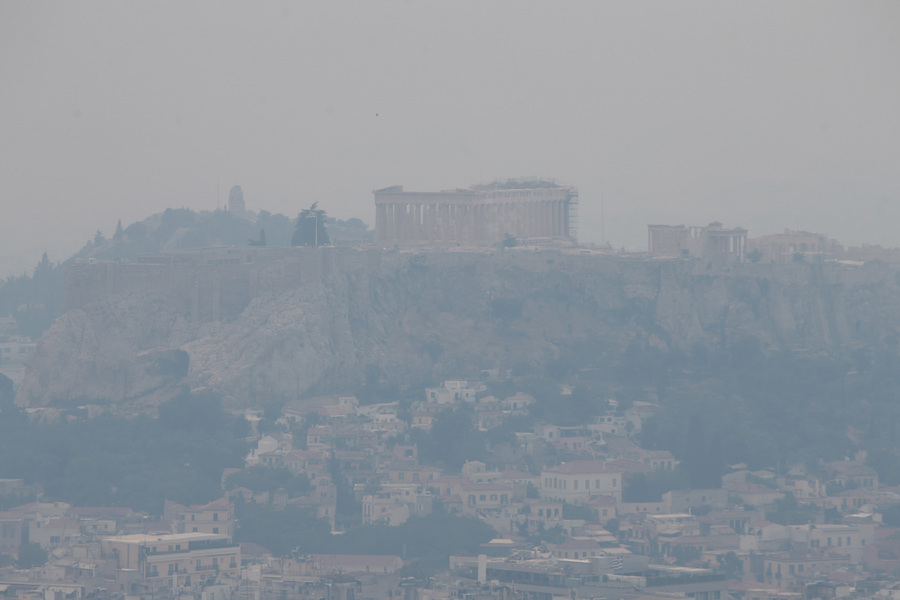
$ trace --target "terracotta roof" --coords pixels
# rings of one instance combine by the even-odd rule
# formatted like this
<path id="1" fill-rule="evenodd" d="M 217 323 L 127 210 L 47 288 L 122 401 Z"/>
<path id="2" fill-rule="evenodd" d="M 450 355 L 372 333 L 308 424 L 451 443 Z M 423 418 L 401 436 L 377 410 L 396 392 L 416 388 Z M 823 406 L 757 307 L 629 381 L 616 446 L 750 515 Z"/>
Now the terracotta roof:
<path id="1" fill-rule="evenodd" d="M 125 507 L 72 507 L 68 509 L 67 514 L 78 517 L 127 517 L 135 513 L 132 509 Z"/>
<path id="2" fill-rule="evenodd" d="M 552 472 L 556 472 L 564 474 L 610 473 L 622 473 L 623 469 L 608 466 L 604 461 L 596 460 L 577 460 L 544 469 L 545 471 Z"/>
<path id="3" fill-rule="evenodd" d="M 571 539 L 561 543 L 553 545 L 547 544 L 553 548 L 566 550 L 581 549 L 599 549 L 600 545 L 594 540 L 575 539 Z"/>
<path id="4" fill-rule="evenodd" d="M 501 472 L 502 479 L 539 479 L 539 476 L 529 473 L 516 470 L 508 470 Z"/>

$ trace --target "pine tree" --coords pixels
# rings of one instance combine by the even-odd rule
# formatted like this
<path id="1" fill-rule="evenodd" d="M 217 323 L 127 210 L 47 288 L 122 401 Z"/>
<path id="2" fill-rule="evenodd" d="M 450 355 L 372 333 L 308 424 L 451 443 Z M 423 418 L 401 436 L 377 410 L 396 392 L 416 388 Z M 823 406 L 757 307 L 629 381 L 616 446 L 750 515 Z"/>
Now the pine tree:
<path id="1" fill-rule="evenodd" d="M 318 209 L 318 203 L 314 202 L 311 207 L 300 212 L 296 222 L 296 229 L 291 239 L 292 246 L 317 246 L 328 245 L 329 241 L 327 233 L 325 229 L 325 221 L 326 213 L 323 209 Z"/>

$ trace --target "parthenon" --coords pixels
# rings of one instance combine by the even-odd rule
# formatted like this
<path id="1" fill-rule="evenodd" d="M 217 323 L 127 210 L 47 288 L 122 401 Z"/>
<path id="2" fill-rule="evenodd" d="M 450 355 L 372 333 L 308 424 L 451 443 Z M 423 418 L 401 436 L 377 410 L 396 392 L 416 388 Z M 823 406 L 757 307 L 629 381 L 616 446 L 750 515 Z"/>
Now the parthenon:
<path id="1" fill-rule="evenodd" d="M 375 191 L 376 217 L 376 242 L 384 244 L 414 244 L 493 245 L 503 240 L 508 234 L 522 241 L 539 239 L 570 242 L 575 241 L 575 224 L 578 195 L 575 188 L 544 180 L 527 181 L 513 180 L 505 182 L 438 192 L 405 192 L 402 186 L 395 186 Z"/>

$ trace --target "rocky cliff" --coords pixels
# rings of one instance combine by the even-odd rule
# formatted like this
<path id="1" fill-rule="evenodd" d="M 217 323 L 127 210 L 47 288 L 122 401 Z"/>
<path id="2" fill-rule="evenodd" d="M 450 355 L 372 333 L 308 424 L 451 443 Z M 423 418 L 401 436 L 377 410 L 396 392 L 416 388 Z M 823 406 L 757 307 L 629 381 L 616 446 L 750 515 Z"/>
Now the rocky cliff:
<path id="1" fill-rule="evenodd" d="M 75 265 L 67 275 L 67 310 L 42 337 L 17 397 L 19 405 L 32 406 L 94 402 L 145 405 L 165 399 L 182 386 L 217 389 L 234 406 L 354 389 L 370 374 L 398 383 L 476 376 L 482 368 L 537 365 L 555 357 L 575 339 L 599 336 L 618 348 L 637 338 L 664 348 L 720 344 L 746 335 L 759 339 L 763 346 L 813 352 L 838 352 L 900 330 L 900 287 L 897 267 L 875 264 L 857 267 L 834 264 L 716 264 L 693 260 L 658 260 L 517 249 L 494 253 L 445 252 L 408 253 L 333 249 L 258 249 L 231 262 L 195 255 L 191 261 L 170 260 L 167 265 Z"/>

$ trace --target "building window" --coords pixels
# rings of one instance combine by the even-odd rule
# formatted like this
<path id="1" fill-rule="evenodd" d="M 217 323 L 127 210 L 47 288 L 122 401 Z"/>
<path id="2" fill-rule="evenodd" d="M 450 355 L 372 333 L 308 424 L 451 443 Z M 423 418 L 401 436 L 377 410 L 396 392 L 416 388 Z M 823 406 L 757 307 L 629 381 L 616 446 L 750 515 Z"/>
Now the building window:
<path id="1" fill-rule="evenodd" d="M 219 533 L 219 529 L 218 527 L 214 527 L 213 530 L 213 534 L 217 534 Z"/>
<path id="2" fill-rule="evenodd" d="M 219 520 L 218 517 L 219 516 L 218 513 L 213 513 L 213 521 L 217 521 Z"/>

